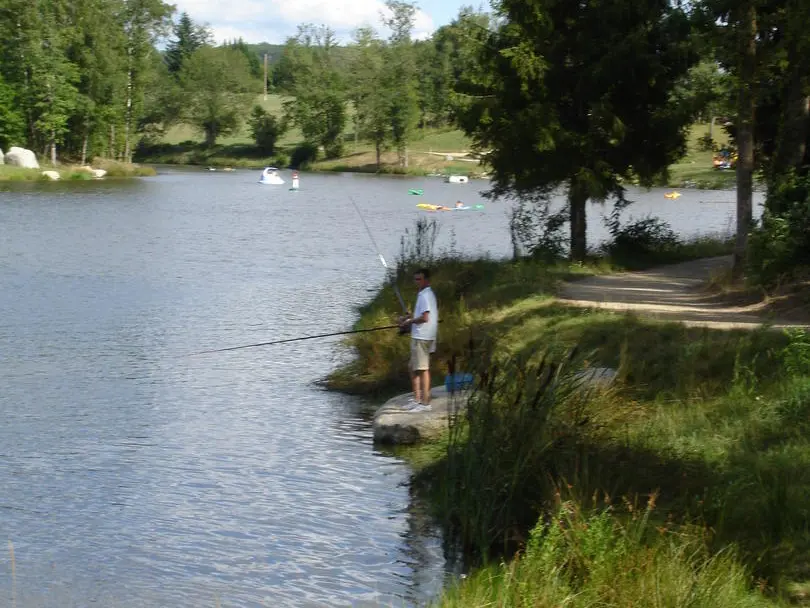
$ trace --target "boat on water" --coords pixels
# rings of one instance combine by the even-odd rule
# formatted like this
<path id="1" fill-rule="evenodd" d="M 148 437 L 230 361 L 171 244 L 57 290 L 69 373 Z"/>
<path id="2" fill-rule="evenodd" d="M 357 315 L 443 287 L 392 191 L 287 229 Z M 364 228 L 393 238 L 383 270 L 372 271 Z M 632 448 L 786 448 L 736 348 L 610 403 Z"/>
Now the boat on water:
<path id="1" fill-rule="evenodd" d="M 265 167 L 260 178 L 259 183 L 266 185 L 280 185 L 285 183 L 279 174 L 277 168 L 273 167 Z"/>
<path id="2" fill-rule="evenodd" d="M 457 204 L 453 207 L 447 206 L 421 203 L 416 205 L 417 208 L 427 211 L 435 212 L 440 211 L 457 211 L 475 209 L 484 209 L 484 204 L 470 205 Z"/>

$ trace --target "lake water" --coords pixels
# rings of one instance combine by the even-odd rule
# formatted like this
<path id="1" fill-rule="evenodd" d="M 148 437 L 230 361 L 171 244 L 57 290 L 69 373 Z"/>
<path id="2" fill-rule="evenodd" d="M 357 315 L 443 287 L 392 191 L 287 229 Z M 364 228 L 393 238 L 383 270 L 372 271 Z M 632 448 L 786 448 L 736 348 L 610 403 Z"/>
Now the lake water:
<path id="1" fill-rule="evenodd" d="M 312 384 L 349 356 L 334 338 L 195 356 L 197 351 L 348 329 L 383 277 L 383 270 L 350 198 L 358 205 L 389 262 L 398 254 L 400 237 L 420 215 L 416 202 L 485 204 L 484 210 L 432 214 L 441 224 L 439 248 L 509 256 L 508 205 L 481 199 L 484 182 L 450 186 L 438 179 L 302 173 L 299 193 L 282 186 L 258 186 L 259 171 L 214 172 L 175 169 L 141 180 L 0 185 L 0 533 L 14 545 L 15 575 L 11 573 L 10 547 L 0 546 L 0 604 L 20 606 L 224 606 L 420 606 L 438 594 L 451 569 L 443 553 L 441 531 L 408 487 L 410 471 L 401 460 L 373 446 L 369 417 L 377 404 L 320 390 Z M 657 214 L 683 233 L 727 231 L 733 226 L 733 193 L 687 191 L 675 202 L 656 191 L 633 191 L 633 215 Z M 598 217 L 608 208 L 590 207 L 590 239 L 597 241 L 606 235 Z M 424 197 L 408 196 L 409 188 L 425 188 Z"/>

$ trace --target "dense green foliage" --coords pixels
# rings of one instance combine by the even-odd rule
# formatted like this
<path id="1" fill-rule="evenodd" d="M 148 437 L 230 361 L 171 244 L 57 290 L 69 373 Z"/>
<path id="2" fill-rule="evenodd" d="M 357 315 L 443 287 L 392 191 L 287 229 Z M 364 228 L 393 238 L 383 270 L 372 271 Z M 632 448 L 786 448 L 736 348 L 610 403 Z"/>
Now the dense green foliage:
<path id="1" fill-rule="evenodd" d="M 484 69 L 467 82 L 478 97 L 463 114 L 461 123 L 493 168 L 493 196 L 515 193 L 526 198 L 544 198 L 561 186 L 567 186 L 570 201 L 571 253 L 575 259 L 583 259 L 587 253 L 585 211 L 587 199 L 623 198 L 622 182 L 635 177 L 648 184 L 684 151 L 685 129 L 692 120 L 688 106 L 669 103 L 675 87 L 699 58 L 690 40 L 691 30 L 687 15 L 664 0 L 639 2 L 620 0 L 596 3 L 579 3 L 538 0 L 529 1 L 501 2 L 498 9 L 506 23 L 489 35 L 483 48 Z"/>
<path id="2" fill-rule="evenodd" d="M 249 119 L 249 123 L 256 146 L 264 155 L 271 155 L 274 153 L 276 144 L 278 137 L 283 133 L 283 128 L 279 121 L 272 115 L 268 113 L 260 106 L 255 106 Z"/>

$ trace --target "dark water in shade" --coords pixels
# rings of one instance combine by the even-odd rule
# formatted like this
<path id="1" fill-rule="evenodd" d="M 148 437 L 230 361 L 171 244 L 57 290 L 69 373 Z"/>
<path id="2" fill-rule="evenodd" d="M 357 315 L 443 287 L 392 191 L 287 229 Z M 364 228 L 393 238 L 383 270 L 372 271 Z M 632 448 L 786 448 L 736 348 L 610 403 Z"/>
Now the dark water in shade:
<path id="1" fill-rule="evenodd" d="M 384 274 L 348 195 L 354 196 L 387 259 L 393 263 L 402 233 L 419 217 L 416 202 L 486 204 L 485 210 L 440 214 L 439 247 L 498 256 L 510 254 L 507 206 L 480 199 L 483 182 L 449 186 L 436 179 L 302 174 L 300 192 L 257 184 L 259 171 L 220 173 L 175 170 L 143 180 L 40 184 L 0 184 L 0 606 L 88 606 L 419 606 L 437 595 L 451 568 L 443 555 L 441 533 L 407 485 L 410 472 L 402 461 L 372 446 L 370 416 L 376 404 L 320 390 L 312 383 L 348 357 L 335 338 L 191 357 L 195 351 L 348 329 Z M 733 224 L 733 193 L 687 192 L 674 204 L 663 198 L 662 191 L 639 192 L 633 214 L 656 213 L 685 233 L 723 231 Z M 592 240 L 604 238 L 599 206 L 591 208 Z M 8 540 L 13 542 L 16 572 L 12 578 Z M 425 188 L 424 197 L 407 196 L 408 188 Z"/>

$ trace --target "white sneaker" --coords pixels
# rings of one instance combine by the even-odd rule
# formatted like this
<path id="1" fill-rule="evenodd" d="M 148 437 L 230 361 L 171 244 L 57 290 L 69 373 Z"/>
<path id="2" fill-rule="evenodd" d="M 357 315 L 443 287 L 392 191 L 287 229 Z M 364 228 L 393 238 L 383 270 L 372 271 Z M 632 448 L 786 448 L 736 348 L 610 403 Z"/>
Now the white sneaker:
<path id="1" fill-rule="evenodd" d="M 401 408 L 402 410 L 411 411 L 420 404 L 412 397 L 411 396 Z"/>

